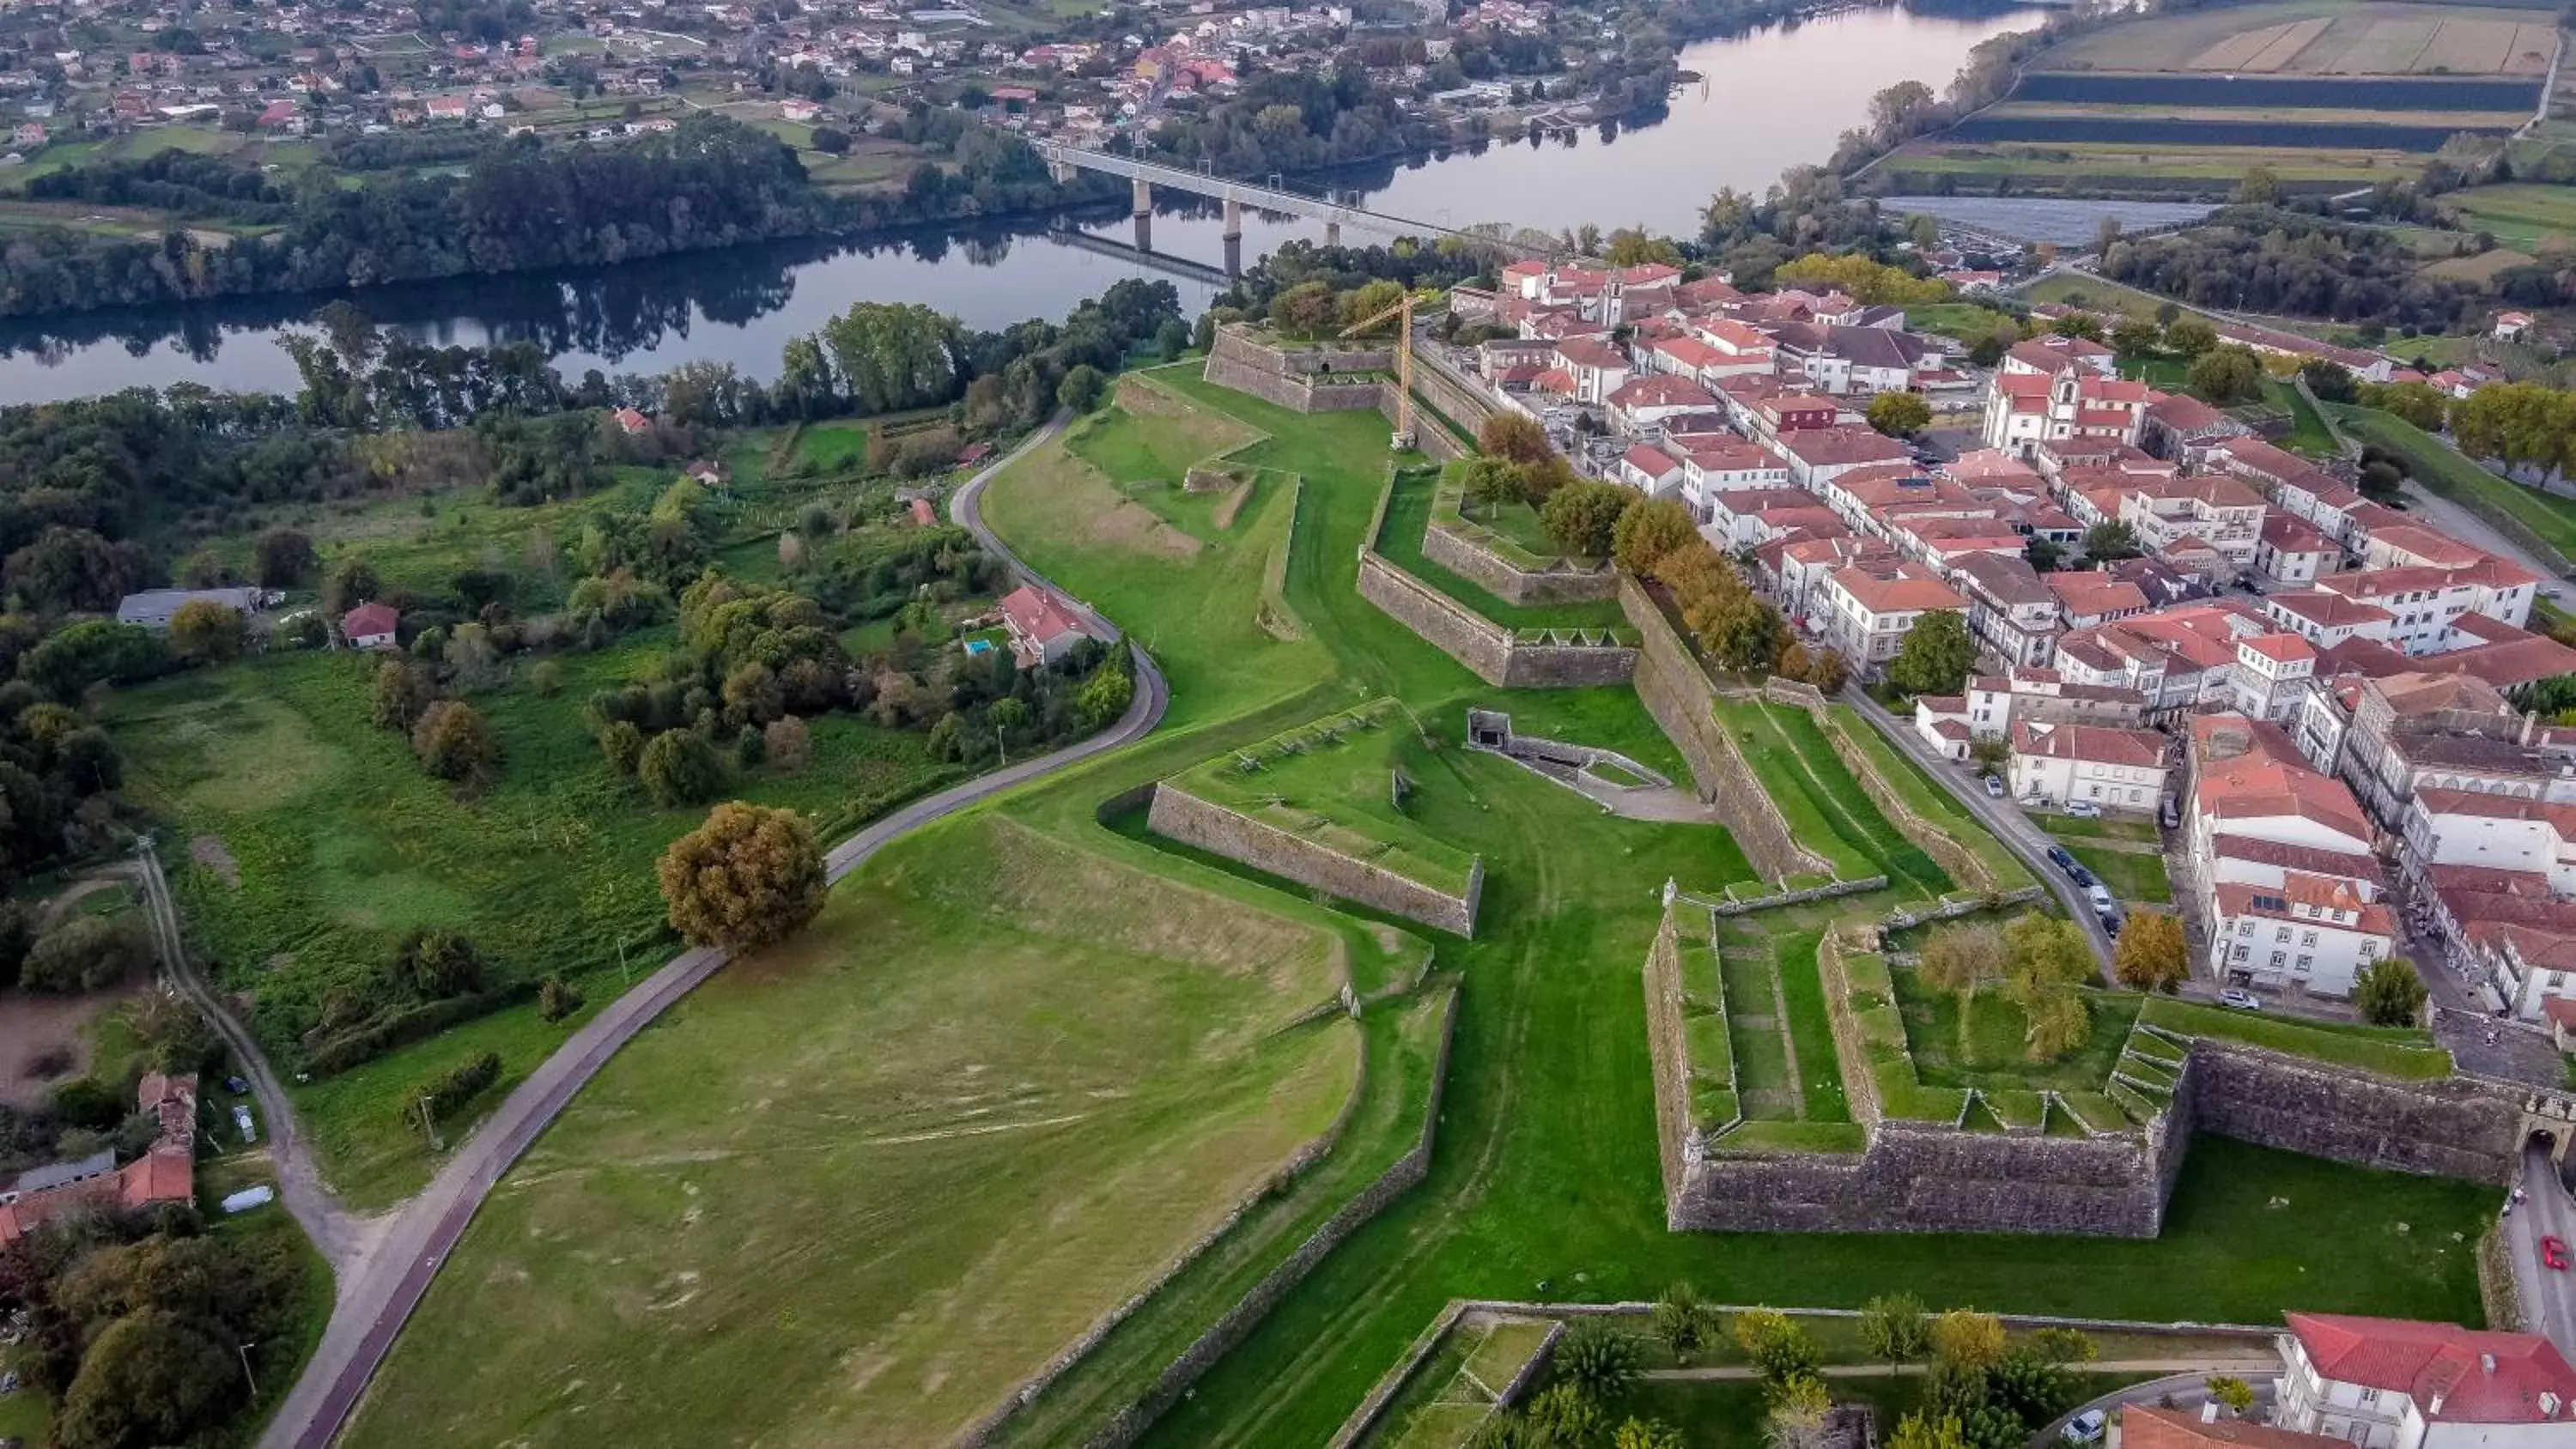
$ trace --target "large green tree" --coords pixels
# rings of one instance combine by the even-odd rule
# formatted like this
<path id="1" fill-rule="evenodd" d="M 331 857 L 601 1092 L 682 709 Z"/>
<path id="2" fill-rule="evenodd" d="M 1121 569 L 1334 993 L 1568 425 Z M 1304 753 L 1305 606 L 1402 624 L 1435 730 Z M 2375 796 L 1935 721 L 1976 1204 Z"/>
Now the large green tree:
<path id="1" fill-rule="evenodd" d="M 1959 693 L 1976 660 L 1976 646 L 1968 631 L 1964 614 L 1955 610 L 1940 610 L 1919 615 L 1887 670 L 1888 683 L 1908 695 Z"/>
<path id="2" fill-rule="evenodd" d="M 691 944 L 745 952 L 773 944 L 802 928 L 822 909 L 826 884 L 824 858 L 810 828 L 795 811 L 736 803 L 719 805 L 699 828 L 674 843 L 659 860 L 657 873 L 670 922 Z"/>

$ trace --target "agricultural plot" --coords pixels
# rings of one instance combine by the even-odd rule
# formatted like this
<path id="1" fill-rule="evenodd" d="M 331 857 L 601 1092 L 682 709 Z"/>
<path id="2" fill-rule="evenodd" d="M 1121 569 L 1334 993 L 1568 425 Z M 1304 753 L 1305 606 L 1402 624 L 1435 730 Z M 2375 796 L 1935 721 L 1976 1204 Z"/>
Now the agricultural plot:
<path id="1" fill-rule="evenodd" d="M 2033 70 L 2224 75 L 2404 76 L 2409 75 L 2544 75 L 2555 47 L 2550 20 L 2527 9 L 2395 3 L 2340 4 L 2329 0 L 2290 0 L 2278 3 L 2161 14 L 2080 36 L 2036 58 Z"/>
<path id="2" fill-rule="evenodd" d="M 2443 203 L 2456 211 L 2464 228 L 2488 232 L 2506 245 L 2530 251 L 2545 246 L 2565 248 L 2576 244 L 2576 187 L 2520 183 L 2510 183 L 2470 188 L 2444 195 Z"/>

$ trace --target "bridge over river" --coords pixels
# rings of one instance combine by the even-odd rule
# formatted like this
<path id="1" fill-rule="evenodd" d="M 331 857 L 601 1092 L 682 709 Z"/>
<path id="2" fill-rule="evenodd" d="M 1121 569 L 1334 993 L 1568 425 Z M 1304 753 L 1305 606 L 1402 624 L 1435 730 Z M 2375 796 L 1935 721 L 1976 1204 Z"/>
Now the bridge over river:
<path id="1" fill-rule="evenodd" d="M 1388 237 L 1449 238 L 1522 256 L 1548 256 L 1548 249 L 1504 238 L 1385 214 L 1323 196 L 1308 195 L 1279 186 L 1242 181 L 1134 157 L 1055 143 L 1041 143 L 1038 148 L 1058 182 L 1070 181 L 1076 171 L 1088 170 L 1129 178 L 1133 185 L 1133 212 L 1137 252 L 1151 253 L 1151 214 L 1154 187 L 1163 187 L 1222 201 L 1224 213 L 1225 274 L 1239 274 L 1243 214 L 1248 209 L 1322 220 L 1327 245 L 1339 245 L 1344 227 Z"/>

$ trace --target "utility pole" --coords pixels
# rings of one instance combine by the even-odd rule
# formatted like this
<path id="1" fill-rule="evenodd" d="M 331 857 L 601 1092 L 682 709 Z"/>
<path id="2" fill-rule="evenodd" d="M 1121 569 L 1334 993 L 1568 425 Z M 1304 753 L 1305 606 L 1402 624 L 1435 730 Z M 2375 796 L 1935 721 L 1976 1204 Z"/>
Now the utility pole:
<path id="1" fill-rule="evenodd" d="M 258 1396 L 257 1384 L 246 1353 L 250 1347 L 257 1347 L 256 1343 L 243 1344 L 237 1341 L 236 1347 L 252 1397 L 255 1401 Z"/>
<path id="2" fill-rule="evenodd" d="M 431 1152 L 442 1152 L 445 1146 L 438 1136 L 429 1109 L 429 1099 L 425 1094 L 415 1098 L 415 1110 Z"/>

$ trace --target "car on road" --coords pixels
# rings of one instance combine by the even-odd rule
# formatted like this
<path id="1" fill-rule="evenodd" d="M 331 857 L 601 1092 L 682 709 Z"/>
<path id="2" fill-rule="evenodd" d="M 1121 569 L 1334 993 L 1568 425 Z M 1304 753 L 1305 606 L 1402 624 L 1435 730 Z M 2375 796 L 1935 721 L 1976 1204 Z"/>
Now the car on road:
<path id="1" fill-rule="evenodd" d="M 223 1084 L 227 1092 L 236 1095 L 244 1095 L 250 1091 L 250 1083 L 240 1075 L 233 1075 L 225 1078 Z"/>
<path id="2" fill-rule="evenodd" d="M 2090 1410 L 2069 1421 L 2060 1434 L 2064 1442 L 2071 1445 L 2089 1445 L 2102 1441 L 2107 1422 L 2106 1411 Z"/>
<path id="3" fill-rule="evenodd" d="M 1983 785 L 1986 793 L 1990 798 L 2003 799 L 2006 791 L 2003 781 L 1998 777 L 1990 773 L 1983 778 Z"/>
<path id="4" fill-rule="evenodd" d="M 2554 1271 L 2567 1271 L 2570 1265 L 2570 1257 L 2567 1244 L 2561 1239 L 2553 1235 L 2546 1235 L 2540 1239 L 2540 1255 L 2544 1266 Z"/>
<path id="5" fill-rule="evenodd" d="M 2091 890 L 2097 883 L 2097 879 L 2090 870 L 2080 864 L 2076 864 L 2066 868 L 2066 874 L 2080 888 Z"/>
<path id="6" fill-rule="evenodd" d="M 2250 992 L 2239 988 L 2226 988 L 2220 994 L 2220 1002 L 2227 1007 L 2245 1010 L 2261 1010 L 2260 1000 Z"/>
<path id="7" fill-rule="evenodd" d="M 2071 874 L 2080 868 L 2076 860 L 2063 845 L 2050 845 L 2047 851 L 2049 859 L 2062 870 Z"/>
<path id="8" fill-rule="evenodd" d="M 2097 880 L 2087 887 L 2090 900 L 2098 914 L 2112 914 L 2116 912 L 2117 900 L 2106 887 Z"/>
<path id="9" fill-rule="evenodd" d="M 2115 911 L 2097 911 L 2097 920 L 2107 936 L 2118 937 L 2125 924 L 2124 919 Z"/>
<path id="10" fill-rule="evenodd" d="M 2068 802 L 2065 808 L 2065 813 L 2072 817 L 2081 818 L 2099 818 L 2102 812 L 2099 805 L 2090 801 L 2076 800 Z"/>

